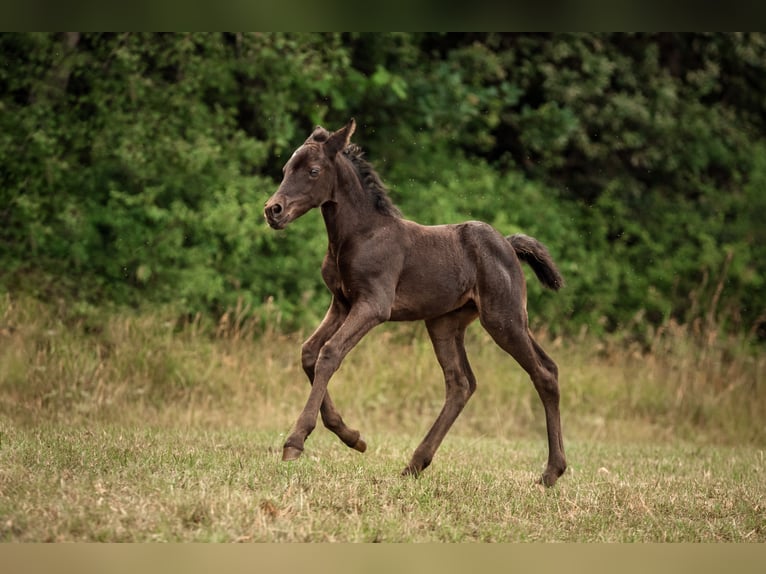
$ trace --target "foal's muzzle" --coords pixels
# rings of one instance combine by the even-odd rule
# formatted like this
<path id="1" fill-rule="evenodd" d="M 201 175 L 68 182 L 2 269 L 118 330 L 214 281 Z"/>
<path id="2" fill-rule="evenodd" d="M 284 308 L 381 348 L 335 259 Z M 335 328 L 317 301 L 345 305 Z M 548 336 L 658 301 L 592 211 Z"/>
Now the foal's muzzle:
<path id="1" fill-rule="evenodd" d="M 278 202 L 268 201 L 264 209 L 264 215 L 270 227 L 274 229 L 280 229 L 284 228 L 287 222 L 284 221 L 285 215 L 285 208 Z"/>

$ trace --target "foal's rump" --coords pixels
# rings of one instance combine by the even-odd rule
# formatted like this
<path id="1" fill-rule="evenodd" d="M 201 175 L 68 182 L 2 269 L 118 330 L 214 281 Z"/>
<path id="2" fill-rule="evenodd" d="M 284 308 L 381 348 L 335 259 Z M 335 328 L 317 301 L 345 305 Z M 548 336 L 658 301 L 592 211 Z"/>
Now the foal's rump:
<path id="1" fill-rule="evenodd" d="M 535 238 L 522 234 L 517 234 L 506 237 L 487 223 L 478 221 L 432 226 L 423 226 L 407 220 L 400 220 L 400 237 L 407 237 L 403 268 L 398 282 L 395 315 L 406 320 L 437 315 L 459 307 L 477 295 L 481 287 L 510 279 L 512 283 L 524 282 L 518 262 L 528 263 L 545 287 L 556 291 L 563 286 L 563 279 L 546 247 Z M 416 293 L 417 304 L 411 306 L 405 301 Z M 427 300 L 437 304 L 433 308 L 425 309 Z M 512 272 L 510 277 L 502 273 L 501 269 Z"/>
<path id="2" fill-rule="evenodd" d="M 529 264 L 538 278 L 545 287 L 554 290 L 560 289 L 564 283 L 563 278 L 546 247 L 538 240 L 530 236 L 522 234 L 516 234 L 505 237 L 487 223 L 475 221 L 454 225 L 465 246 L 470 245 L 476 259 L 480 259 L 486 256 L 499 261 L 506 260 L 508 242 L 519 261 Z"/>

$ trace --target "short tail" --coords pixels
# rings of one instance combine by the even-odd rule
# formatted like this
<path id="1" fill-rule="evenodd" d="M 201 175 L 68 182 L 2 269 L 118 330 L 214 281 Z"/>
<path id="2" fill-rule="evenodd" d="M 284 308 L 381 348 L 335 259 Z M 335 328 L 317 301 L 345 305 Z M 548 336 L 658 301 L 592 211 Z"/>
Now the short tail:
<path id="1" fill-rule="evenodd" d="M 560 289 L 564 285 L 564 281 L 563 277 L 557 268 L 550 254 L 545 246 L 533 237 L 521 234 L 515 234 L 506 238 L 511 244 L 520 260 L 529 264 L 542 284 L 546 287 L 555 291 Z"/>

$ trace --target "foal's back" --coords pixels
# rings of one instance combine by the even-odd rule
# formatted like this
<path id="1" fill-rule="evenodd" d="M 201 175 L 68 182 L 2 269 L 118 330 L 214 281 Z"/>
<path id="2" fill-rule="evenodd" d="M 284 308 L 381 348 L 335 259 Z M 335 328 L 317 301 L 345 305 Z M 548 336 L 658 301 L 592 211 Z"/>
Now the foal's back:
<path id="1" fill-rule="evenodd" d="M 391 310 L 391 321 L 412 320 L 433 318 L 462 307 L 475 300 L 479 294 L 478 279 L 488 268 L 498 270 L 519 267 L 512 248 L 501 234 L 486 223 L 473 221 L 457 224 L 425 226 L 401 218 L 391 227 L 389 248 L 390 252 L 401 252 L 400 256 L 391 254 L 379 261 L 384 265 L 389 264 L 397 273 L 393 304 Z"/>

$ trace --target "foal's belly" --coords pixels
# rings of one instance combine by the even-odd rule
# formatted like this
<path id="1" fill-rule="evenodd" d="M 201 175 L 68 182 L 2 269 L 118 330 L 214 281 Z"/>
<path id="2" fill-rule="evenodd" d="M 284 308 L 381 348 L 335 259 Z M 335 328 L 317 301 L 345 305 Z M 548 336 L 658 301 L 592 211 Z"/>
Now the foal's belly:
<path id="1" fill-rule="evenodd" d="M 432 319 L 446 314 L 457 309 L 464 308 L 468 305 L 472 305 L 472 300 L 468 298 L 452 306 L 440 306 L 422 307 L 418 309 L 404 306 L 394 306 L 389 321 L 412 321 Z"/>
<path id="2" fill-rule="evenodd" d="M 461 307 L 473 299 L 473 290 L 464 285 L 455 282 L 454 278 L 440 282 L 434 276 L 415 283 L 406 282 L 399 284 L 391 310 L 390 321 L 407 321 L 427 319 L 443 315 Z"/>
<path id="3" fill-rule="evenodd" d="M 449 225 L 426 227 L 413 224 L 406 230 L 411 236 L 411 241 L 398 278 L 394 300 L 391 310 L 390 320 L 401 321 L 426 319 L 440 316 L 462 307 L 473 298 L 476 279 L 476 271 L 474 263 L 467 253 L 460 231 L 463 225 Z"/>

